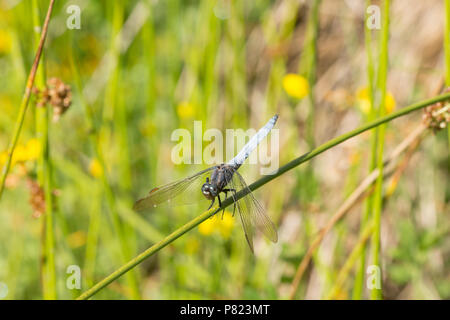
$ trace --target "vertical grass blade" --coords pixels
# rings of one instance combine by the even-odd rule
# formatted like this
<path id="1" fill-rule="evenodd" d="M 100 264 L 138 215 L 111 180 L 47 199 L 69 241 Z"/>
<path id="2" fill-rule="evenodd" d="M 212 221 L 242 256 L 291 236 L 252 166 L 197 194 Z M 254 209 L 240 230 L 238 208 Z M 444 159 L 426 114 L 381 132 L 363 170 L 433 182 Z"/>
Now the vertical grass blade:
<path id="1" fill-rule="evenodd" d="M 450 0 L 445 0 L 445 21 L 444 40 L 445 62 L 446 73 L 445 76 L 445 82 L 447 87 L 450 86 Z M 450 163 L 450 126 L 448 126 L 447 129 L 448 136 L 449 150 L 449 165 Z"/>
<path id="2" fill-rule="evenodd" d="M 41 57 L 43 50 L 45 40 L 47 35 L 50 18 L 53 9 L 54 1 L 55 0 L 51 0 L 49 6 L 43 27 L 41 37 L 39 41 L 39 44 L 35 58 L 26 83 L 25 91 L 19 108 L 19 112 L 18 117 L 16 121 L 14 129 L 13 134 L 8 147 L 8 155 L 5 163 L 1 173 L 0 182 L 0 200 L 3 193 L 6 180 L 11 164 L 14 151 L 19 138 L 22 127 L 27 109 L 36 75 L 37 70 Z"/>
<path id="3" fill-rule="evenodd" d="M 379 92 L 380 98 L 378 110 L 378 116 L 384 116 L 385 112 L 386 83 L 387 79 L 388 57 L 389 24 L 390 0 L 385 0 L 384 4 L 382 32 L 380 47 L 379 66 L 377 89 L 377 95 Z M 380 267 L 380 254 L 381 246 L 380 242 L 381 222 L 381 215 L 383 203 L 382 189 L 383 183 L 383 175 L 379 175 L 376 182 L 373 203 L 373 208 L 374 230 L 372 238 L 372 264 Z M 377 169 L 382 173 L 384 166 L 383 158 L 385 125 L 379 126 L 377 149 Z M 382 299 L 382 288 L 375 288 L 371 290 L 371 299 Z"/>
<path id="4" fill-rule="evenodd" d="M 372 50 L 372 32 L 366 22 L 369 17 L 369 13 L 366 13 L 365 28 L 365 42 L 367 65 L 368 93 L 370 106 L 369 117 L 368 121 L 372 121 L 375 117 L 374 98 L 374 81 L 375 77 L 374 70 L 374 66 Z M 365 270 L 366 250 L 367 242 L 363 242 L 361 252 L 359 263 L 359 267 L 356 274 L 355 279 L 352 298 L 356 300 L 362 299 L 363 295 L 363 290 Z M 363 232 L 368 219 L 371 216 L 373 199 L 373 195 L 369 194 L 365 200 L 360 225 L 360 232 Z M 371 155 L 369 165 L 369 172 L 371 172 L 375 169 L 376 165 L 377 137 L 376 129 L 371 134 Z M 366 8 L 371 5 L 371 0 L 366 0 Z"/>
<path id="5" fill-rule="evenodd" d="M 45 214 L 42 222 L 45 227 L 41 229 L 44 233 L 42 253 L 43 257 L 42 274 L 42 286 L 44 299 L 51 299 L 53 300 L 57 298 L 56 289 L 56 275 L 55 266 L 54 243 L 53 201 L 52 188 L 52 168 L 50 156 L 49 139 L 49 104 L 36 107 L 36 134 L 41 146 L 41 153 L 38 162 L 38 181 L 41 188 L 43 188 L 45 196 Z M 36 45 L 39 45 L 40 34 L 36 30 L 40 30 L 40 12 L 38 0 L 33 0 L 32 4 L 33 20 L 35 28 L 35 37 Z M 46 86 L 45 57 L 44 52 L 41 58 L 42 62 L 37 70 L 36 79 L 36 85 L 42 91 Z"/>

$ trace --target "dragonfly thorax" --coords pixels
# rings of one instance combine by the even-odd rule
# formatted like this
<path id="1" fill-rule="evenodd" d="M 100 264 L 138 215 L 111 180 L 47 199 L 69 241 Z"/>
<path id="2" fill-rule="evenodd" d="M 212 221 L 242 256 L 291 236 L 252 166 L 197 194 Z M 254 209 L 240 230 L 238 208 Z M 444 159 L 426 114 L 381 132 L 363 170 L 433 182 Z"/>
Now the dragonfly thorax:
<path id="1" fill-rule="evenodd" d="M 222 192 L 232 178 L 233 174 L 235 170 L 232 166 L 225 164 L 221 164 L 214 169 L 211 174 L 211 178 L 206 178 L 206 183 L 202 187 L 202 193 L 207 199 L 212 200 L 218 196 L 220 192 Z"/>

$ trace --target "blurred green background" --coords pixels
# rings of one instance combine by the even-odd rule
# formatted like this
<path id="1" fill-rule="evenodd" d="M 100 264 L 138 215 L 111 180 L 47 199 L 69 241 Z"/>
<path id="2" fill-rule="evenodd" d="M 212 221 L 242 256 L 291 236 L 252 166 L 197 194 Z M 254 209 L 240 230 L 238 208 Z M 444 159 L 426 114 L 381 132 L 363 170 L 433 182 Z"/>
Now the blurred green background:
<path id="1" fill-rule="evenodd" d="M 193 130 L 193 120 L 202 120 L 203 129 L 258 129 L 276 112 L 279 116 L 281 165 L 314 147 L 367 121 L 366 94 L 367 81 L 364 30 L 365 1 L 237 1 L 233 0 L 165 1 L 84 1 L 56 1 L 42 62 L 47 80 L 56 77 L 72 87 L 72 105 L 57 121 L 49 124 L 49 156 L 52 173 L 56 285 L 57 299 L 73 299 L 128 260 L 208 208 L 207 199 L 195 206 L 164 208 L 138 214 L 131 210 L 133 203 L 152 188 L 195 173 L 206 166 L 176 165 L 171 161 L 171 133 L 178 128 Z M 226 215 L 224 221 L 214 217 L 180 238 L 93 297 L 99 299 L 286 299 L 296 270 L 313 238 L 368 173 L 370 134 L 363 134 L 274 180 L 255 193 L 278 228 L 279 240 L 275 245 L 258 235 L 253 256 L 248 248 L 239 220 Z M 426 136 L 408 160 L 402 174 L 386 179 L 381 236 L 384 299 L 450 299 L 450 171 L 446 130 Z M 43 299 L 44 228 L 43 195 L 38 183 L 40 151 L 35 96 L 30 103 L 12 167 L 0 205 L 0 282 L 8 287 L 6 299 Z M 387 86 L 390 109 L 402 107 L 435 94 L 444 72 L 443 41 L 444 20 L 443 1 L 397 1 L 392 2 Z M 37 46 L 36 35 L 47 11 L 48 1 L 0 0 L 0 152 L 7 149 L 28 75 Z M 362 206 L 359 201 L 325 238 L 301 281 L 296 298 L 315 299 L 327 298 L 339 272 L 358 239 Z M 385 148 L 386 155 L 421 123 L 420 111 L 387 125 Z M 82 290 L 66 288 L 68 265 L 81 266 Z M 334 298 L 351 299 L 355 271 L 354 267 Z M 68 5 L 80 7 L 80 29 L 67 29 Z M 260 176 L 257 165 L 245 165 L 240 171 L 249 184 Z M 5 160 L 5 152 L 0 157 L 1 166 Z"/>

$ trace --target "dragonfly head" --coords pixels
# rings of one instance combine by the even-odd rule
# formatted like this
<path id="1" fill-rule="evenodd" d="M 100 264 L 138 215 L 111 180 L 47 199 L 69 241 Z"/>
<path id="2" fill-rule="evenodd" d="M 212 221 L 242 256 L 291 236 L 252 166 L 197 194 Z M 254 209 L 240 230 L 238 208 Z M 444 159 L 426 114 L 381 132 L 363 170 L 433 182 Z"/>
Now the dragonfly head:
<path id="1" fill-rule="evenodd" d="M 216 186 L 212 185 L 209 181 L 209 178 L 206 178 L 206 183 L 203 184 L 202 188 L 202 192 L 205 197 L 210 200 L 212 200 L 218 195 L 218 191 Z"/>

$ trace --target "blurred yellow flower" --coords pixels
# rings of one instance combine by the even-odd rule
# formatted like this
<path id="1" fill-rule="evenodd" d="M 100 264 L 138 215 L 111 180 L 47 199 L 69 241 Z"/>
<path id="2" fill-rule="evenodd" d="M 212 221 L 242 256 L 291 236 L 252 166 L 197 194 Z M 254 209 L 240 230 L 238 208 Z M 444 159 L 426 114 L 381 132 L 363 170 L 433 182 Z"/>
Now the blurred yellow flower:
<path id="1" fill-rule="evenodd" d="M 139 126 L 139 130 L 142 136 L 151 136 L 155 134 L 157 130 L 157 128 L 154 122 L 152 121 L 146 120 L 144 120 L 140 122 Z"/>
<path id="2" fill-rule="evenodd" d="M 188 102 L 181 102 L 177 107 L 177 113 L 180 119 L 188 119 L 193 117 L 195 112 L 195 110 L 192 104 Z"/>
<path id="3" fill-rule="evenodd" d="M 18 144 L 14 150 L 13 156 L 11 160 L 11 167 L 13 167 L 16 163 L 28 161 L 32 161 L 37 160 L 41 153 L 41 145 L 38 139 L 32 138 L 24 145 Z M 8 157 L 8 151 L 4 151 L 0 153 L 0 164 L 4 164 Z"/>
<path id="4" fill-rule="evenodd" d="M 10 52 L 12 43 L 10 34 L 5 30 L 4 29 L 0 29 L 0 54 L 5 54 Z"/>
<path id="5" fill-rule="evenodd" d="M 8 152 L 4 151 L 0 153 L 0 164 L 2 167 L 5 162 L 6 162 L 7 158 L 7 153 Z"/>
<path id="6" fill-rule="evenodd" d="M 68 234 L 67 241 L 70 248 L 77 248 L 82 246 L 86 243 L 86 239 L 87 237 L 85 232 L 81 230 Z"/>
<path id="7" fill-rule="evenodd" d="M 223 219 L 219 219 L 219 230 L 223 238 L 227 239 L 230 237 L 232 230 L 234 226 L 234 219 L 232 216 L 232 214 L 227 211 L 225 211 L 225 213 L 223 217 Z"/>
<path id="8" fill-rule="evenodd" d="M 359 163 L 361 158 L 361 154 L 359 152 L 355 151 L 356 152 L 351 152 L 349 156 L 349 160 L 350 164 L 355 165 Z"/>
<path id="9" fill-rule="evenodd" d="M 211 235 L 214 231 L 216 224 L 216 217 L 211 217 L 213 218 L 210 218 L 201 223 L 198 228 L 199 228 L 199 232 L 204 235 L 207 236 Z"/>
<path id="10" fill-rule="evenodd" d="M 96 178 L 98 178 L 102 176 L 103 174 L 103 169 L 98 159 L 95 158 L 91 160 L 89 166 L 89 171 L 92 176 Z"/>
<path id="11" fill-rule="evenodd" d="M 396 102 L 393 96 L 390 92 L 387 92 L 386 95 L 385 99 L 385 103 L 386 113 L 388 114 L 394 111 L 396 106 Z"/>
<path id="12" fill-rule="evenodd" d="M 35 138 L 33 138 L 29 140 L 26 145 L 27 155 L 27 159 L 25 160 L 37 160 L 41 153 L 41 144 L 39 140 Z"/>
<path id="13" fill-rule="evenodd" d="M 304 98 L 308 93 L 309 91 L 309 86 L 308 82 L 306 78 L 300 75 L 296 74 L 288 74 L 284 76 L 282 83 L 284 89 L 289 96 L 300 99 Z"/>
<path id="14" fill-rule="evenodd" d="M 199 232 L 207 237 L 217 231 L 220 233 L 223 238 L 227 239 L 230 237 L 232 230 L 234 226 L 234 219 L 231 213 L 226 210 L 222 219 L 222 213 L 220 212 L 217 214 L 218 216 L 208 219 L 199 225 Z"/>
<path id="15" fill-rule="evenodd" d="M 338 289 L 334 294 L 333 299 L 338 300 L 348 300 L 348 296 L 347 292 L 341 289 Z"/>
<path id="16" fill-rule="evenodd" d="M 370 101 L 368 89 L 368 87 L 363 87 L 365 88 L 361 88 L 357 91 L 356 96 L 357 104 L 360 110 L 365 114 L 369 114 L 371 106 Z M 395 110 L 396 102 L 393 96 L 390 92 L 386 92 L 385 103 L 386 113 L 388 114 L 394 111 Z"/>

